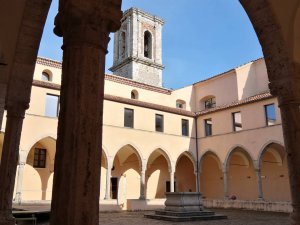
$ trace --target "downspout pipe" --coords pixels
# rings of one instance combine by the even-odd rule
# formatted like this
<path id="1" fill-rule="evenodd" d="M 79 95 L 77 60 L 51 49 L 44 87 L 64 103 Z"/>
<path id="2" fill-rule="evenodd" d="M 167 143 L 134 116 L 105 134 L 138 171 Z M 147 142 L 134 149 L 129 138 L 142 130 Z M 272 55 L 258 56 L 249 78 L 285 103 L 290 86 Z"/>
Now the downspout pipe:
<path id="1" fill-rule="evenodd" d="M 197 175 L 196 180 L 197 184 L 196 186 L 197 190 L 195 191 L 200 192 L 200 182 L 199 165 L 199 153 L 198 149 L 199 151 L 198 142 L 198 130 L 197 125 L 198 117 L 197 115 L 194 117 L 195 121 L 195 134 L 196 138 L 195 136 L 196 146 L 196 173 Z"/>

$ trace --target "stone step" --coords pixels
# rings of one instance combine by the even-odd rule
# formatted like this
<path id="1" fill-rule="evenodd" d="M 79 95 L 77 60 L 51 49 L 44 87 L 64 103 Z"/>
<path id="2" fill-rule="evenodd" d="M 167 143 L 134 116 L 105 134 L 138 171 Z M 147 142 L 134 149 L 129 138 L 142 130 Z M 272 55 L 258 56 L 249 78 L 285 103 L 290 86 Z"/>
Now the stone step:
<path id="1" fill-rule="evenodd" d="M 212 215 L 194 216 L 187 217 L 171 216 L 165 215 L 149 214 L 145 214 L 144 216 L 145 218 L 149 218 L 153 219 L 169 221 L 178 222 L 192 221 L 205 220 L 216 220 L 227 219 L 227 216 L 223 215 L 217 215 L 219 214 Z"/>
<path id="2" fill-rule="evenodd" d="M 214 212 L 205 210 L 206 211 L 197 211 L 181 212 L 174 211 L 160 210 L 156 210 L 155 213 L 156 215 L 160 215 L 175 216 L 183 217 L 198 216 L 205 216 L 212 215 L 216 214 Z"/>

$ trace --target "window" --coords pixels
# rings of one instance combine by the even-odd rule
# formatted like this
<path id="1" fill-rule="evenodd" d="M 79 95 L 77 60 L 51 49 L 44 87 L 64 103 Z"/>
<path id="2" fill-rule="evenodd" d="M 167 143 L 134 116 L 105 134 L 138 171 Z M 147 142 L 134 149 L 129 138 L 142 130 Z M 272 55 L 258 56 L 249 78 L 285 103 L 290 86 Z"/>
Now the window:
<path id="1" fill-rule="evenodd" d="M 159 132 L 163 132 L 164 128 L 163 124 L 164 122 L 163 115 L 157 114 L 155 116 L 155 130 Z"/>
<path id="2" fill-rule="evenodd" d="M 267 126 L 271 126 L 275 124 L 276 120 L 276 113 L 274 104 L 268 104 L 270 105 L 265 105 L 265 110 L 266 124 Z"/>
<path id="3" fill-rule="evenodd" d="M 123 33 L 122 31 L 120 35 L 119 48 L 119 58 L 123 58 L 125 57 L 126 45 L 126 34 L 123 30 Z"/>
<path id="4" fill-rule="evenodd" d="M 44 71 L 42 73 L 42 78 L 41 76 L 42 81 L 51 81 L 51 77 L 50 74 Z"/>
<path id="5" fill-rule="evenodd" d="M 212 119 L 206 119 L 204 120 L 205 130 L 205 136 L 211 136 L 212 134 Z"/>
<path id="6" fill-rule="evenodd" d="M 124 127 L 126 127 L 133 128 L 134 126 L 134 110 L 132 109 L 125 108 L 124 111 Z"/>
<path id="7" fill-rule="evenodd" d="M 182 136 L 189 136 L 189 121 L 185 119 L 182 119 Z"/>
<path id="8" fill-rule="evenodd" d="M 233 114 L 232 112 L 233 126 L 233 130 L 236 131 L 240 131 L 242 130 L 242 126 L 241 113 L 239 112 L 234 112 Z"/>
<path id="9" fill-rule="evenodd" d="M 138 92 L 136 90 L 132 90 L 134 91 L 131 91 L 131 99 L 138 99 Z"/>
<path id="10" fill-rule="evenodd" d="M 45 116 L 52 117 L 56 117 L 58 116 L 59 108 L 59 96 L 50 94 L 47 94 L 46 97 L 45 112 Z"/>
<path id="11" fill-rule="evenodd" d="M 152 36 L 150 32 L 149 31 L 145 31 L 144 36 L 144 57 L 150 58 L 151 60 L 152 56 Z"/>
<path id="12" fill-rule="evenodd" d="M 206 109 L 214 108 L 216 105 L 216 99 L 214 98 L 210 98 L 204 101 L 205 110 Z"/>
<path id="13" fill-rule="evenodd" d="M 185 101 L 181 100 L 176 100 L 176 108 L 183 109 L 187 108 L 186 107 L 186 105 Z"/>
<path id="14" fill-rule="evenodd" d="M 46 166 L 46 149 L 36 148 L 34 150 L 34 160 L 33 167 L 38 168 L 45 168 Z"/>

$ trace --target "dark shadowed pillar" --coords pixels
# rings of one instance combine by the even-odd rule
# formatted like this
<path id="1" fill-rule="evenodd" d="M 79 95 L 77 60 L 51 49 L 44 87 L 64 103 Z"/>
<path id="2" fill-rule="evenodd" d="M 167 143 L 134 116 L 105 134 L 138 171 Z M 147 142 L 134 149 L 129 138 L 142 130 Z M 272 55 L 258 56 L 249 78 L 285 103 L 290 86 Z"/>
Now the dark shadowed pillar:
<path id="1" fill-rule="evenodd" d="M 57 149 L 55 159 L 54 177 L 50 225 L 99 225 L 99 209 L 100 175 L 101 162 L 100 158 L 102 146 L 102 122 L 104 87 L 104 73 L 105 57 L 109 40 L 109 33 L 117 30 L 120 26 L 120 20 L 122 16 L 121 7 L 121 0 L 66 0 L 60 2 L 58 15 L 55 20 L 55 33 L 63 38 L 63 48 L 62 81 L 60 101 L 60 109 L 58 127 Z"/>
<path id="2" fill-rule="evenodd" d="M 287 152 L 287 157 L 289 173 L 291 193 L 292 201 L 293 211 L 291 215 L 293 225 L 300 225 L 300 194 L 299 196 L 300 188 L 300 66 L 298 65 L 298 74 L 294 74 L 294 78 L 288 76 L 283 79 L 278 80 L 270 83 L 271 92 L 278 97 L 279 105 L 281 112 L 282 123 L 284 140 L 285 142 L 285 148 Z"/>
<path id="3" fill-rule="evenodd" d="M 6 92 L 5 107 L 7 111 L 7 116 L 0 169 L 0 225 L 15 225 L 15 221 L 12 215 L 12 203 L 14 186 L 17 166 L 19 153 L 19 147 L 22 129 L 23 120 L 25 112 L 29 105 L 34 69 L 41 37 L 48 12 L 50 6 L 51 0 L 26 0 L 24 6 L 20 27 L 16 44 L 16 50 L 14 53 L 14 57 L 10 66 L 10 71 L 8 80 L 8 84 Z"/>

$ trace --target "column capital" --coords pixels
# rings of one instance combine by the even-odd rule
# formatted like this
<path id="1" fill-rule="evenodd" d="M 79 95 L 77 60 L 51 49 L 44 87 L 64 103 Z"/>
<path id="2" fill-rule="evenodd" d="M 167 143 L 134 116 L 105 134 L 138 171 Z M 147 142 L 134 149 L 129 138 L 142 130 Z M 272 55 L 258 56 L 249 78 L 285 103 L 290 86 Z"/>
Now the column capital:
<path id="1" fill-rule="evenodd" d="M 110 32 L 114 32 L 119 29 L 121 23 L 120 21 L 122 17 L 121 4 L 121 0 L 105 0 L 91 1 L 71 0 L 69 1 L 61 1 L 58 14 L 55 18 L 55 24 L 54 33 L 60 37 L 64 37 L 63 46 L 71 46 L 89 45 L 103 49 L 106 51 L 109 39 L 108 35 Z"/>
<path id="2" fill-rule="evenodd" d="M 269 84 L 270 91 L 272 95 L 278 97 L 279 103 L 279 107 L 280 105 L 289 104 L 300 104 L 300 77 L 297 76 L 293 77 L 288 77 L 287 75 L 287 77 L 280 79 L 272 81 Z"/>
<path id="3" fill-rule="evenodd" d="M 5 104 L 5 108 L 7 111 L 7 117 L 17 117 L 24 118 L 25 114 L 25 112 L 29 107 L 29 102 L 14 100 L 6 100 Z"/>

